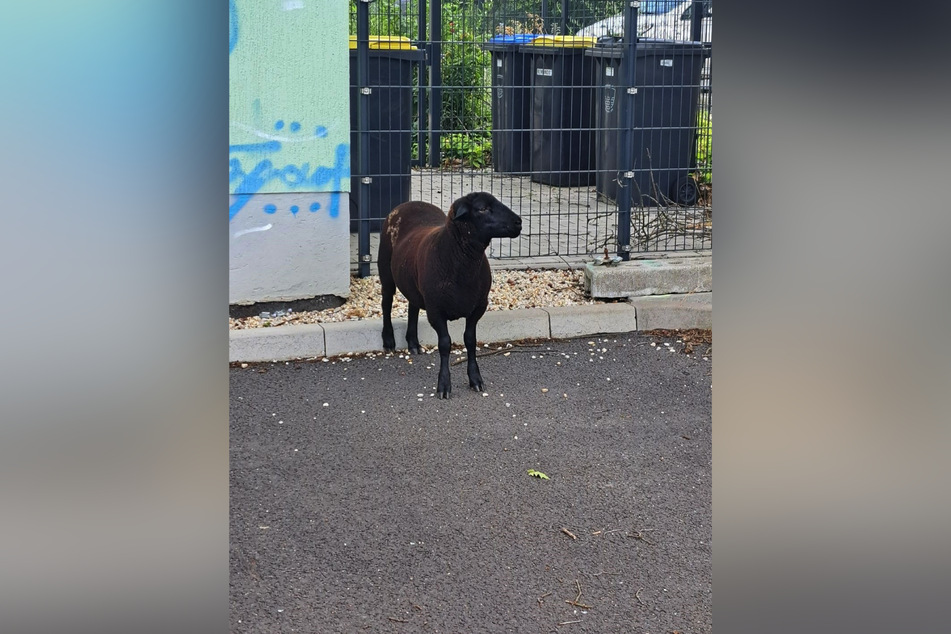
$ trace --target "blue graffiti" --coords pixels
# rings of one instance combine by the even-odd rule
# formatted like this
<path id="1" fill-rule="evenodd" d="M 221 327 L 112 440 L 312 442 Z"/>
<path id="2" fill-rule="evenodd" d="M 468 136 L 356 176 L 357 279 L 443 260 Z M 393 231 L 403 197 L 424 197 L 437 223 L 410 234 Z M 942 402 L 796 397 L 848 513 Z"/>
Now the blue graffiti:
<path id="1" fill-rule="evenodd" d="M 236 0 L 229 0 L 229 57 L 237 45 L 239 28 L 238 23 L 238 13 L 236 4 Z"/>
<path id="2" fill-rule="evenodd" d="M 277 168 L 269 158 L 261 158 L 250 171 L 245 171 L 240 158 L 232 156 L 229 161 L 229 184 L 237 183 L 234 189 L 234 201 L 229 207 L 229 221 L 235 217 L 247 204 L 253 196 L 260 192 L 268 182 L 277 180 L 290 190 L 306 188 L 310 190 L 331 192 L 331 201 L 328 213 L 332 219 L 339 216 L 339 193 L 342 189 L 342 180 L 350 177 L 349 154 L 349 144 L 337 144 L 335 152 L 335 163 L 333 167 L 317 166 L 312 171 L 309 162 L 299 166 L 291 164 Z M 279 152 L 282 148 L 281 142 L 274 140 L 260 143 L 229 145 L 229 154 L 248 154 L 260 156 Z M 276 207 L 268 205 L 263 210 L 271 215 L 276 212 Z M 318 202 L 310 205 L 310 211 L 314 212 L 321 208 Z M 294 206 L 290 210 L 295 216 L 299 209 Z"/>

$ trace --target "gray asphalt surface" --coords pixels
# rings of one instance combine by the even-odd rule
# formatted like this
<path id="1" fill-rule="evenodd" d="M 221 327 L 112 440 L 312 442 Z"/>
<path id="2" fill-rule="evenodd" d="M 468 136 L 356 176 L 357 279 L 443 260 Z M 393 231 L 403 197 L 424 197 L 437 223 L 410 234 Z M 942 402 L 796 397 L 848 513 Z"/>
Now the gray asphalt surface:
<path id="1" fill-rule="evenodd" d="M 439 353 L 412 357 L 376 355 L 330 361 L 258 364 L 231 368 L 230 456 L 231 460 L 231 631 L 236 632 L 616 632 L 712 632 L 711 361 L 703 359 L 705 344 L 684 355 L 680 342 L 634 333 L 510 347 L 508 356 L 483 348 L 480 365 L 489 396 L 468 389 L 464 362 L 452 367 L 453 396 L 448 402 L 434 397 Z M 547 480 L 529 476 L 529 468 L 547 474 Z"/>

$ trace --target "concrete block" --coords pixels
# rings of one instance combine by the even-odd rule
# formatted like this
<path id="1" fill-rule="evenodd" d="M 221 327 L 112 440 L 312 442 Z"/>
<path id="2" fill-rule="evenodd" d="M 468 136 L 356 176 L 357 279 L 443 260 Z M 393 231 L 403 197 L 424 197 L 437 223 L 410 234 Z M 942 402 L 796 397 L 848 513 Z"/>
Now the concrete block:
<path id="1" fill-rule="evenodd" d="M 632 298 L 628 301 L 637 313 L 638 330 L 650 330 L 659 328 L 668 329 L 684 329 L 695 328 L 712 329 L 712 293 L 694 293 L 696 294 L 666 295 Z"/>
<path id="2" fill-rule="evenodd" d="M 575 306 L 553 307 L 545 309 L 550 318 L 551 334 L 552 338 L 566 338 L 604 333 L 612 333 L 633 331 L 637 329 L 637 313 L 629 303 L 616 303 Z"/>
<path id="3" fill-rule="evenodd" d="M 685 293 L 708 292 L 712 290 L 712 258 L 703 256 L 648 260 L 636 260 L 620 263 L 614 266 L 596 266 L 591 263 L 585 264 L 585 289 L 594 298 L 614 298 Z"/>
<path id="4" fill-rule="evenodd" d="M 488 343 L 504 342 L 530 338 L 550 338 L 549 314 L 540 308 L 489 311 L 480 319 L 477 329 L 477 340 Z"/>
<path id="5" fill-rule="evenodd" d="M 325 335 L 323 327 L 318 324 L 306 324 L 229 331 L 229 362 L 251 362 L 296 359 L 325 356 Z"/>
<path id="6" fill-rule="evenodd" d="M 290 301 L 328 295 L 348 297 L 350 284 L 347 249 L 349 217 L 346 212 L 349 206 L 347 193 L 260 193 L 229 221 L 229 304 L 244 304 L 275 301 Z M 321 210 L 330 210 L 335 200 L 341 211 L 335 218 L 325 211 L 292 214 L 287 211 L 292 208 L 307 210 L 317 204 Z M 281 213 L 268 213 L 263 210 L 271 204 Z M 236 204 L 236 198 L 231 196 L 231 204 Z"/>
<path id="7" fill-rule="evenodd" d="M 367 320 L 333 322 L 323 324 L 325 330 L 327 347 L 326 356 L 332 356 L 375 351 L 382 351 L 383 347 L 382 338 L 382 319 L 377 319 Z M 396 338 L 398 348 L 401 341 L 399 333 Z M 405 343 L 405 329 L 402 339 Z"/>
<path id="8" fill-rule="evenodd" d="M 527 309 L 487 311 L 478 323 L 476 335 L 479 342 L 491 343 L 517 340 L 528 338 L 550 338 L 548 313 L 541 309 Z M 435 332 L 425 317 L 425 312 L 421 310 L 418 331 L 421 346 L 438 346 L 438 340 Z M 465 318 L 449 322 L 449 330 L 453 343 L 463 343 Z M 394 332 L 398 349 L 405 347 L 406 319 L 394 320 Z"/>

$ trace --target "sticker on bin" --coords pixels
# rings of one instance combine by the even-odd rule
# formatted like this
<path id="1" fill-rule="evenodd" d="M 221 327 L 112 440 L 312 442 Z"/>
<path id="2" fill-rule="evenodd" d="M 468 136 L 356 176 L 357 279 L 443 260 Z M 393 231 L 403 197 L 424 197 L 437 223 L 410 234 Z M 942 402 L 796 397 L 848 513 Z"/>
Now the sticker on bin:
<path id="1" fill-rule="evenodd" d="M 539 76 L 547 76 L 549 77 L 553 75 L 553 73 L 552 69 L 540 68 L 539 67 L 535 73 Z"/>
<path id="2" fill-rule="evenodd" d="M 614 86 L 610 84 L 605 84 L 604 99 L 604 107 L 605 113 L 611 114 L 614 110 L 616 99 L 616 90 Z"/>
<path id="3" fill-rule="evenodd" d="M 660 62 L 660 66 L 667 67 L 673 67 L 673 59 L 661 59 Z"/>
<path id="4" fill-rule="evenodd" d="M 609 66 L 605 68 L 605 75 L 608 76 L 612 76 L 612 78 L 615 74 L 615 69 Z"/>

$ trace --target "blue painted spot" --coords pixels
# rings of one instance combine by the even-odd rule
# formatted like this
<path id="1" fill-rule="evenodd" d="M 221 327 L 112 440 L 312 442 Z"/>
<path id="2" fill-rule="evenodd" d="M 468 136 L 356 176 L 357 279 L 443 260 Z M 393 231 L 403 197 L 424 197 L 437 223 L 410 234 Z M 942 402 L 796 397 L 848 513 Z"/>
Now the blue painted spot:
<path id="1" fill-rule="evenodd" d="M 278 120 L 275 124 L 275 129 L 277 130 L 281 130 L 284 126 L 284 121 L 282 120 Z"/>
<path id="2" fill-rule="evenodd" d="M 272 214 L 276 213 L 276 206 L 272 204 L 267 204 L 269 205 L 265 205 L 264 209 L 263 209 L 265 213 Z"/>
<path id="3" fill-rule="evenodd" d="M 267 142 L 248 144 L 237 144 L 229 146 L 229 152 L 263 153 L 280 151 L 282 146 L 279 141 L 269 141 Z"/>
<path id="4" fill-rule="evenodd" d="M 291 123 L 290 128 L 291 132 L 296 132 L 300 129 L 301 125 L 300 123 L 295 121 Z"/>
<path id="5" fill-rule="evenodd" d="M 294 165 L 288 165 L 277 173 L 277 177 L 289 187 L 294 188 L 301 186 L 305 183 L 308 177 L 309 168 L 309 164 L 306 163 L 299 167 Z"/>
<path id="6" fill-rule="evenodd" d="M 328 132 L 327 128 L 323 126 L 318 126 L 315 130 L 315 136 L 318 138 L 323 138 L 327 136 Z"/>
<path id="7" fill-rule="evenodd" d="M 299 209 L 300 208 L 296 205 L 292 205 L 290 208 L 290 211 L 295 215 L 298 213 Z"/>
<path id="8" fill-rule="evenodd" d="M 321 207 L 320 203 L 316 202 L 315 202 L 310 205 L 310 212 L 314 212 L 318 211 Z"/>
<path id="9" fill-rule="evenodd" d="M 235 0 L 229 0 L 229 55 L 231 54 L 237 45 L 239 33 L 238 22 L 238 14 Z"/>

